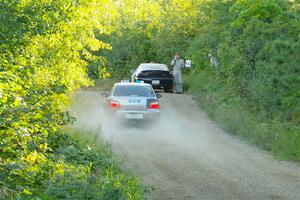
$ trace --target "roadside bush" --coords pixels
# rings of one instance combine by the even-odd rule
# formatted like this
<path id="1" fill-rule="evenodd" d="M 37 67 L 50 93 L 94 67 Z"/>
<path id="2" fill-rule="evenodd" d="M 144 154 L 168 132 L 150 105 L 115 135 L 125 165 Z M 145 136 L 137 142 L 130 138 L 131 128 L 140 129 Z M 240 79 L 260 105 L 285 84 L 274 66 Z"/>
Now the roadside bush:
<path id="1" fill-rule="evenodd" d="M 119 169 L 119 163 L 112 153 L 109 145 L 102 142 L 101 137 L 93 133 L 81 130 L 70 129 L 59 131 L 67 133 L 58 133 L 49 135 L 47 148 L 52 151 L 43 155 L 37 152 L 32 153 L 27 159 L 16 162 L 8 168 L 7 163 L 2 163 L 0 167 L 6 167 L 5 174 L 2 173 L 2 181 L 7 182 L 11 182 L 10 186 L 15 185 L 15 189 L 5 187 L 1 186 L 0 199 L 31 199 L 35 198 L 46 199 L 136 199 L 143 199 L 143 192 L 141 189 L 140 181 L 136 178 L 125 174 Z M 16 191 L 22 189 L 22 193 L 15 193 Z"/>
<path id="2" fill-rule="evenodd" d="M 203 30 L 192 41 L 187 49 L 188 56 L 193 59 L 194 68 L 185 80 L 191 93 L 198 96 L 203 109 L 207 111 L 210 117 L 227 131 L 246 139 L 247 141 L 273 153 L 280 158 L 299 161 L 299 139 L 300 135 L 299 124 L 299 94 L 300 80 L 299 55 L 299 14 L 296 10 L 298 3 L 276 0 L 262 1 L 229 1 L 225 2 L 215 1 L 210 2 L 210 7 L 204 10 L 204 16 L 210 15 L 203 25 Z M 206 56 L 212 48 L 219 63 L 218 67 L 211 66 Z"/>

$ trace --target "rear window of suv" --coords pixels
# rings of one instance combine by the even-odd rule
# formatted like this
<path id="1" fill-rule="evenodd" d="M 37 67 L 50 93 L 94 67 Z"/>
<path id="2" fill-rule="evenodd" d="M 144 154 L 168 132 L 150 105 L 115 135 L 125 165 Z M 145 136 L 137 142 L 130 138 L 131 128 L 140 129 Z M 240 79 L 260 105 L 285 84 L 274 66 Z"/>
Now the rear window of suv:
<path id="1" fill-rule="evenodd" d="M 123 86 L 119 85 L 121 86 L 116 86 L 113 93 L 113 96 L 118 97 L 134 96 L 139 97 L 154 97 L 155 95 L 153 89 L 152 90 L 151 86 Z"/>

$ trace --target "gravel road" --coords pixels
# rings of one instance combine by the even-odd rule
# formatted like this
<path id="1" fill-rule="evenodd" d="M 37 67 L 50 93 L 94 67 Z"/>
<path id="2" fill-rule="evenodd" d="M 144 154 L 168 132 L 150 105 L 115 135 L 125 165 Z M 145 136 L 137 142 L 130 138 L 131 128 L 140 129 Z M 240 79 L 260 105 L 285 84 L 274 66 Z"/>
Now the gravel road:
<path id="1" fill-rule="evenodd" d="M 161 122 L 154 124 L 125 124 L 109 118 L 101 109 L 102 99 L 99 92 L 79 92 L 73 102 L 73 113 L 77 118 L 76 126 L 96 130 L 101 125 L 103 136 L 112 143 L 116 154 L 124 158 L 124 168 L 141 178 L 145 186 L 154 189 L 147 195 L 148 199 L 177 200 L 201 199 L 206 200 L 246 200 L 251 199 L 255 200 L 282 199 L 300 199 L 300 166 L 292 163 L 274 160 L 271 156 L 226 133 L 216 126 L 195 103 L 190 95 L 163 94 L 161 101 L 162 109 Z"/>

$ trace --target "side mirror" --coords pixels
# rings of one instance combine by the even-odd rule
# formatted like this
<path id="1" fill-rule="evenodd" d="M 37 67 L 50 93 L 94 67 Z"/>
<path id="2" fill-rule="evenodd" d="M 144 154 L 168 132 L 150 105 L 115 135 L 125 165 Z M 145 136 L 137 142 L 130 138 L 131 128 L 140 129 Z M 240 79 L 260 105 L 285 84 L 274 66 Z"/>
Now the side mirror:
<path id="1" fill-rule="evenodd" d="M 101 92 L 101 97 L 108 97 L 109 95 L 109 93 L 107 92 Z"/>
<path id="2" fill-rule="evenodd" d="M 157 99 L 158 98 L 161 98 L 163 96 L 160 94 L 156 94 Z"/>
<path id="3" fill-rule="evenodd" d="M 130 72 L 132 75 L 135 71 L 136 70 L 130 70 Z"/>

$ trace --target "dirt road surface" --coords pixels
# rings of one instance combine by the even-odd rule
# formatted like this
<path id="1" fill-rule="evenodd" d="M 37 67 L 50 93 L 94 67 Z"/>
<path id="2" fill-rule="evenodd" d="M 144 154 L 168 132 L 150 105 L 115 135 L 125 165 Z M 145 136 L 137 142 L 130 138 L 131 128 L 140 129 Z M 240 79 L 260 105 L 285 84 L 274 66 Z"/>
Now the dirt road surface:
<path id="1" fill-rule="evenodd" d="M 195 103 L 191 96 L 187 95 L 165 94 L 161 97 L 162 113 L 160 122 L 152 125 L 142 124 L 125 124 L 113 119 L 109 119 L 102 109 L 103 99 L 99 92 L 79 92 L 73 102 L 73 113 L 77 118 L 76 126 L 89 129 L 97 129 L 101 125 L 103 136 L 113 144 L 114 150 L 120 157 L 124 157 L 124 168 L 141 178 L 145 186 L 154 189 L 147 195 L 147 199 L 176 200 L 202 199 L 207 200 L 241 200 L 300 199 L 300 165 L 275 160 L 267 154 L 229 135 L 216 126 Z"/>

